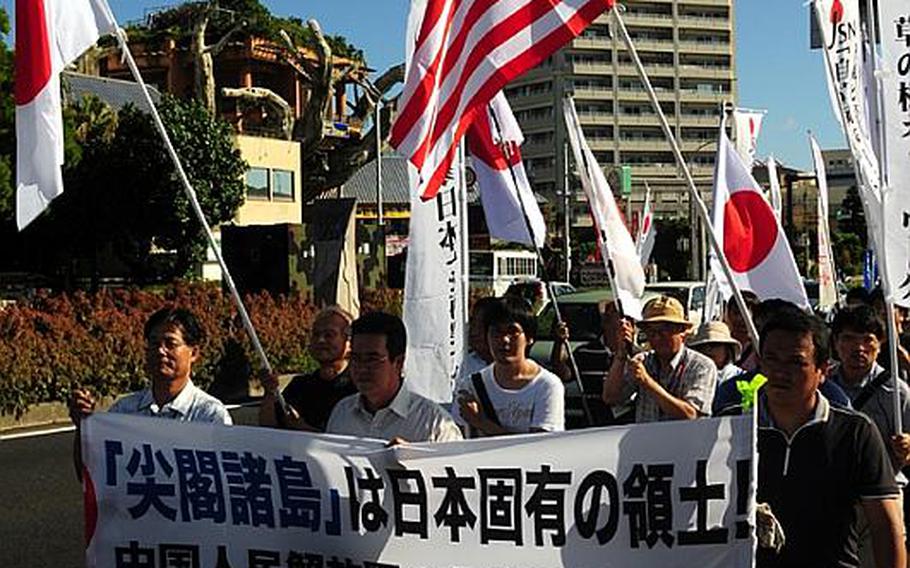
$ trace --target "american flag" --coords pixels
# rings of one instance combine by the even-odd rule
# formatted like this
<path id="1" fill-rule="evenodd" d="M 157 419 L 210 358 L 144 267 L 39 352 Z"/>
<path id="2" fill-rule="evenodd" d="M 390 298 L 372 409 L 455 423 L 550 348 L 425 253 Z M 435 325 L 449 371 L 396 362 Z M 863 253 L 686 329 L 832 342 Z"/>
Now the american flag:
<path id="1" fill-rule="evenodd" d="M 582 31 L 602 13 L 612 7 L 614 0 L 429 0 L 419 29 L 402 96 L 401 110 L 391 130 L 391 144 L 415 166 L 419 173 L 419 193 L 423 199 L 433 199 L 448 174 L 460 141 L 474 117 L 509 82 L 539 64 Z"/>

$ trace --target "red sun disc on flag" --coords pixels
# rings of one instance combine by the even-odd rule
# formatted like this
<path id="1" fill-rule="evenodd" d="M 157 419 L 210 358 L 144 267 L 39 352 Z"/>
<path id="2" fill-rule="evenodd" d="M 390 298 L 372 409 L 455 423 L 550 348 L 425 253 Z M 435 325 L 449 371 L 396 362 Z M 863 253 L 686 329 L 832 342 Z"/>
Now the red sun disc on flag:
<path id="1" fill-rule="evenodd" d="M 758 266 L 770 253 L 777 239 L 778 231 L 776 220 L 772 211 L 762 196 L 757 192 L 746 190 L 733 193 L 725 205 L 724 216 L 724 253 L 732 269 L 737 272 L 746 272 Z"/>
<path id="2" fill-rule="evenodd" d="M 843 5 L 840 0 L 835 0 L 832 4 L 829 17 L 830 21 L 833 25 L 837 25 L 843 19 L 844 13 L 844 9 Z"/>

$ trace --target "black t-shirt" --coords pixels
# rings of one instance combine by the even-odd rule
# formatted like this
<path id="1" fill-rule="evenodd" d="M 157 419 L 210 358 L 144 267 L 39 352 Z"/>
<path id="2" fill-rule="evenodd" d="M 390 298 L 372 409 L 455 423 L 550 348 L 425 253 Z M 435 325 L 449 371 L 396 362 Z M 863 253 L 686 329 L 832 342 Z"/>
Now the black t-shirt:
<path id="1" fill-rule="evenodd" d="M 833 406 L 820 399 L 827 408 L 817 419 L 798 430 L 788 446 L 786 434 L 772 427 L 760 427 L 758 435 L 759 466 L 758 477 L 758 502 L 767 502 L 782 526 L 787 540 L 779 556 L 760 547 L 757 558 L 759 568 L 811 568 L 858 567 L 856 520 L 856 505 L 860 499 L 879 499 L 898 496 L 898 490 L 888 456 L 878 430 L 868 418 L 858 413 Z"/>
<path id="2" fill-rule="evenodd" d="M 329 417 L 336 404 L 342 399 L 358 391 L 350 380 L 347 368 L 331 381 L 320 379 L 318 370 L 308 374 L 295 376 L 282 392 L 285 399 L 299 413 L 306 423 L 320 431 L 324 431 Z"/>

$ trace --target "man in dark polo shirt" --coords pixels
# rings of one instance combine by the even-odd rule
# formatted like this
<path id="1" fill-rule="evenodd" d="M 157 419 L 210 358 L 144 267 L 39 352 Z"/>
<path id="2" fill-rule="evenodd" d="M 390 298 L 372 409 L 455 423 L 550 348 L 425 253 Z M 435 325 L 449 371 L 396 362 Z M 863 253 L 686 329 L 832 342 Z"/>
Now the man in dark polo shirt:
<path id="1" fill-rule="evenodd" d="M 260 406 L 260 425 L 307 431 L 324 431 L 329 417 L 336 404 L 342 399 L 357 392 L 349 376 L 350 330 L 352 318 L 348 312 L 338 306 L 330 306 L 318 313 L 314 321 L 310 338 L 309 351 L 319 365 L 319 369 L 308 374 L 295 376 L 282 392 L 288 406 L 288 413 L 283 411 L 277 401 L 278 383 L 277 376 L 266 377 L 263 381 L 265 396 Z"/>
<path id="2" fill-rule="evenodd" d="M 898 489 L 886 449 L 874 424 L 864 415 L 834 407 L 817 391 L 827 372 L 829 349 L 827 330 L 816 317 L 800 312 L 788 312 L 775 315 L 763 326 L 760 337 L 761 371 L 768 379 L 759 396 L 758 469 L 758 502 L 767 503 L 782 526 L 786 541 L 779 552 L 758 548 L 757 567 L 805 568 L 858 567 L 857 544 L 857 502 L 861 505 L 871 530 L 874 554 L 878 568 L 903 568 L 906 564 Z"/>

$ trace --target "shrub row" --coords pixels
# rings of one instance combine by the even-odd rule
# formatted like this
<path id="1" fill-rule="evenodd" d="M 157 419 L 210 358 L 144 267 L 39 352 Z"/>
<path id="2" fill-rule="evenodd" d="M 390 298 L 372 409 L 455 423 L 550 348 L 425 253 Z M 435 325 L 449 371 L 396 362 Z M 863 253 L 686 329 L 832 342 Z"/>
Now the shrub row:
<path id="1" fill-rule="evenodd" d="M 111 289 L 92 294 L 83 293 L 63 294 L 40 293 L 30 300 L 18 302 L 0 310 L 0 414 L 20 415 L 31 405 L 42 402 L 65 401 L 72 389 L 78 386 L 90 389 L 100 395 L 115 395 L 145 386 L 143 325 L 150 314 L 165 304 L 172 304 L 192 309 L 205 331 L 201 360 L 194 368 L 194 383 L 225 399 L 245 394 L 249 379 L 260 365 L 232 301 L 217 285 L 180 283 L 164 290 Z M 280 373 L 308 371 L 316 367 L 306 350 L 308 334 L 317 309 L 312 303 L 299 297 L 274 297 L 264 293 L 246 297 L 245 304 L 273 370 Z M 362 311 L 383 310 L 400 313 L 401 294 L 380 290 L 365 293 Z"/>

